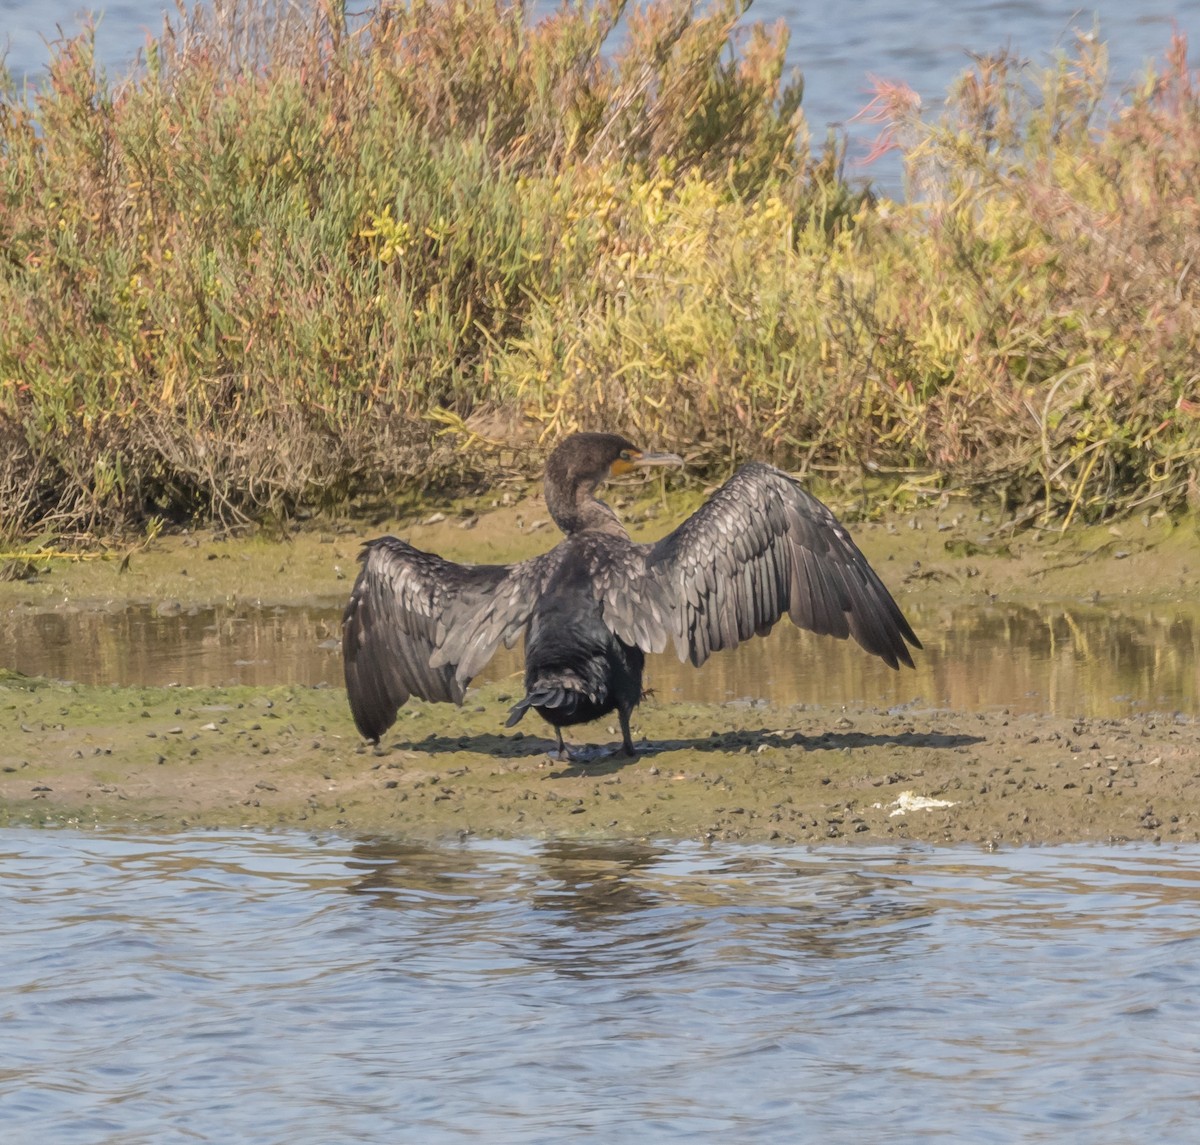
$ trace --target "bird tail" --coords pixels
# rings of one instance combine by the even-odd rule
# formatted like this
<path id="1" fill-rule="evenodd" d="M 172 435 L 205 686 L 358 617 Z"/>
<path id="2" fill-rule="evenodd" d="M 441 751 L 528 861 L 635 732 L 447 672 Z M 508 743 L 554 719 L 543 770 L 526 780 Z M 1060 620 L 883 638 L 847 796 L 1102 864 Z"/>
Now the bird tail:
<path id="1" fill-rule="evenodd" d="M 563 716 L 568 718 L 574 714 L 580 702 L 586 698 L 581 692 L 558 684 L 543 684 L 537 686 L 509 710 L 510 714 L 505 726 L 510 727 L 516 725 L 530 708 L 548 708 L 561 712 Z"/>

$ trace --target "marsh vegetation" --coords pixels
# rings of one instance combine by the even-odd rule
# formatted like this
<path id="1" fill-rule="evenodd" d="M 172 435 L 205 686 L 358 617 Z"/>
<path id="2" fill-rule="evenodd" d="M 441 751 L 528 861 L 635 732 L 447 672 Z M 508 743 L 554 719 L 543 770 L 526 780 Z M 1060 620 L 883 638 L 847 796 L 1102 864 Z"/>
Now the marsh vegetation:
<path id="1" fill-rule="evenodd" d="M 984 488 L 1064 522 L 1195 501 L 1200 432 L 1196 355 L 1200 317 L 1200 94 L 1182 37 L 1112 105 L 1102 41 L 1087 37 L 1040 75 L 1003 54 L 977 60 L 936 114 L 922 112 L 899 86 L 879 90 L 880 148 L 902 148 L 913 194 L 906 203 L 882 199 L 844 177 L 840 141 L 809 138 L 799 78 L 785 75 L 786 30 L 749 23 L 739 1 L 570 4 L 533 23 L 522 6 L 483 0 L 378 5 L 351 19 L 336 1 L 258 6 L 230 0 L 169 23 L 132 76 L 98 76 L 88 35 L 60 44 L 43 88 L 0 98 L 0 537 L 138 531 L 165 521 L 285 518 L 302 508 L 340 506 L 388 488 L 462 490 L 502 469 L 534 473 L 548 443 L 574 428 L 617 428 L 647 444 L 678 450 L 714 478 L 751 456 L 807 472 L 875 473 L 890 492 Z"/>

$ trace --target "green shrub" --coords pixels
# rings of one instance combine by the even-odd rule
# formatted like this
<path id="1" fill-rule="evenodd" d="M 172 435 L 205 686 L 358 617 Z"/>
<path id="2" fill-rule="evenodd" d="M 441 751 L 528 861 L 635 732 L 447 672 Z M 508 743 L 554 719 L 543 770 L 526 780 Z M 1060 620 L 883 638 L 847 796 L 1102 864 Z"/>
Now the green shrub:
<path id="1" fill-rule="evenodd" d="M 96 75 L 90 34 L 58 46 L 46 84 L 29 101 L 7 87 L 0 116 L 0 533 L 119 530 L 162 518 L 256 519 L 432 483 L 459 484 L 495 459 L 458 448 L 491 414 L 548 440 L 574 427 L 612 427 L 679 448 L 718 476 L 732 461 L 757 456 L 793 467 L 865 467 L 928 487 L 983 488 L 1071 520 L 1153 502 L 1173 507 L 1196 485 L 1200 101 L 1180 38 L 1159 70 L 1106 115 L 1104 52 L 1093 37 L 1039 78 L 1003 55 L 982 61 L 958 82 L 942 119 L 925 121 L 897 85 L 882 91 L 886 146 L 901 146 L 917 194 L 908 204 L 875 199 L 842 179 L 840 143 L 811 153 L 797 82 L 784 81 L 785 31 L 741 24 L 742 5 L 728 0 L 702 12 L 677 0 L 566 6 L 535 25 L 496 0 L 419 0 L 349 19 L 338 4 L 260 6 L 228 0 L 168 26 L 136 74 L 113 85 Z"/>

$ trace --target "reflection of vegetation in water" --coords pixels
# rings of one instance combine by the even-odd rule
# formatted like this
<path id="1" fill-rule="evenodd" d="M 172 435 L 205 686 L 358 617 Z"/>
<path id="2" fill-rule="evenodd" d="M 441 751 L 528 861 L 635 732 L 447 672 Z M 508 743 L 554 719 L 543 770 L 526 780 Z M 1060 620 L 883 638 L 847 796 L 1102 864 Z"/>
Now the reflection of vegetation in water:
<path id="1" fill-rule="evenodd" d="M 280 684 L 340 684 L 342 669 L 338 645 L 340 612 L 330 608 L 183 607 L 172 602 L 168 605 L 127 607 L 113 610 L 79 610 L 15 612 L 0 615 L 0 642 L 11 649 L 12 666 L 28 674 L 87 683 L 135 685 Z"/>
<path id="2" fill-rule="evenodd" d="M 970 484 L 1080 519 L 1141 503 L 1183 504 L 1200 440 L 1193 353 L 1200 336 L 1200 95 L 1178 36 L 1163 63 L 1110 114 L 1103 44 L 1090 35 L 1040 76 L 1004 55 L 979 59 L 931 122 L 898 85 L 882 90 L 874 109 L 890 120 L 880 145 L 901 147 L 922 202 L 872 201 L 841 178 L 841 144 L 812 153 L 798 86 L 783 76 L 786 33 L 742 23 L 742 0 L 701 8 L 658 0 L 627 14 L 624 0 L 564 7 L 534 24 L 519 3 L 389 3 L 348 19 L 344 3 L 253 5 L 227 0 L 197 9 L 147 50 L 143 74 L 111 84 L 97 76 L 89 34 L 55 46 L 50 78 L 35 99 L 0 93 L 0 226 L 7 243 L 0 281 L 0 534 L 139 526 L 163 517 L 284 518 L 303 502 L 338 502 L 429 482 L 463 488 L 479 470 L 536 464 L 533 437 L 601 425 L 679 447 L 714 476 L 732 457 L 899 471 L 921 485 Z"/>
<path id="3" fill-rule="evenodd" d="M 1200 613 L 1195 609 L 1148 607 L 1134 611 L 1091 606 L 986 605 L 976 603 L 932 612 L 905 604 L 925 647 L 914 672 L 893 673 L 848 643 L 813 637 L 782 622 L 768 639 L 756 639 L 712 658 L 699 671 L 667 654 L 649 658 L 647 680 L 654 702 L 760 702 L 782 707 L 797 704 L 945 707 L 965 711 L 1004 706 L 1015 712 L 1053 712 L 1063 715 L 1122 715 L 1134 709 L 1200 711 Z M 0 644 L 11 649 L 12 667 L 29 674 L 101 684 L 341 684 L 341 658 L 336 642 L 340 608 L 192 609 L 164 616 L 148 606 L 114 611 L 12 612 L 0 617 Z M 520 671 L 516 651 L 499 655 L 479 682 L 504 681 Z"/>
<path id="4" fill-rule="evenodd" d="M 1053 712 L 1064 715 L 1121 715 L 1136 707 L 1194 712 L 1200 709 L 1200 615 L 1193 609 L 1117 611 L 1096 607 L 985 605 L 975 603 L 933 613 L 907 602 L 905 607 L 924 646 L 914 672 L 894 673 L 857 653 L 852 646 L 813 637 L 781 624 L 769 640 L 751 642 L 709 661 L 699 672 L 678 666 L 670 657 L 655 657 L 647 678 L 661 700 L 762 700 L 778 705 L 794 703 L 877 705 L 915 704 L 966 711 L 1005 705 L 1015 712 Z"/>
<path id="5" fill-rule="evenodd" d="M 949 707 L 967 709 L 1002 703 L 1016 711 L 1052 711 L 1062 715 L 1122 715 L 1134 709 L 1200 711 L 1200 616 L 1195 609 L 1148 609 L 1135 612 L 1090 606 L 984 607 L 973 605 L 956 609 L 920 629 L 927 645 L 934 653 L 929 662 Z"/>

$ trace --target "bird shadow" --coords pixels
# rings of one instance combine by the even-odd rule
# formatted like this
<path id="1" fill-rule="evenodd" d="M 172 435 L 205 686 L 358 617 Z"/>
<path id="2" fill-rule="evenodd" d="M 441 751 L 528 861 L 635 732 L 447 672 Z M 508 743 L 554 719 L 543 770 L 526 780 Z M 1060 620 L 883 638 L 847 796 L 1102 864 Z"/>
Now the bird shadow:
<path id="1" fill-rule="evenodd" d="M 806 751 L 868 750 L 888 747 L 949 750 L 981 743 L 985 737 L 958 733 L 905 731 L 893 733 L 870 733 L 854 731 L 831 731 L 815 734 L 761 728 L 714 733 L 709 736 L 647 740 L 637 743 L 635 756 L 625 756 L 619 744 L 583 745 L 572 748 L 570 760 L 559 760 L 554 739 L 525 735 L 520 738 L 488 733 L 457 737 L 431 734 L 420 740 L 393 742 L 388 748 L 437 755 L 464 751 L 499 758 L 522 758 L 541 757 L 566 766 L 553 778 L 596 777 L 615 773 L 641 760 L 670 752 L 687 751 L 702 753 L 756 752 L 764 748 L 788 748 Z"/>

